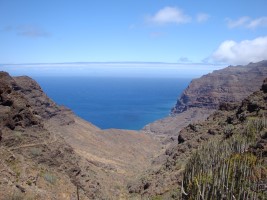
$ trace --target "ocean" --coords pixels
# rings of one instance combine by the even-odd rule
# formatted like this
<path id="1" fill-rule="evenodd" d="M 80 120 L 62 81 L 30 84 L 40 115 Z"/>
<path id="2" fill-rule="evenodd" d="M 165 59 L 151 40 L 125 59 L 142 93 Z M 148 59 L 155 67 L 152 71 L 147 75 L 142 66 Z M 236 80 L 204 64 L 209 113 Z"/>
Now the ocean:
<path id="1" fill-rule="evenodd" d="M 192 79 L 186 78 L 139 78 L 133 77 L 129 78 L 101 77 L 51 77 L 33 77 L 41 86 L 45 93 L 59 105 L 63 105 L 69 108 L 77 115 L 103 129 L 114 128 L 136 130 L 142 129 L 147 124 L 167 116 L 170 114 L 171 109 L 175 104 L 178 97 L 187 86 Z"/>

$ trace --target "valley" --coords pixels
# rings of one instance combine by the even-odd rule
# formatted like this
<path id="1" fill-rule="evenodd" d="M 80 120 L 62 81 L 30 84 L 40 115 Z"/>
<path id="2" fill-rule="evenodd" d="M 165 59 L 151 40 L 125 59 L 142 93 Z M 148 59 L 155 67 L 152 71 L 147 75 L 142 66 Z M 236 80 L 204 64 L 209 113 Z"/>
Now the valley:
<path id="1" fill-rule="evenodd" d="M 243 129 L 248 121 L 242 119 L 243 115 L 249 118 L 256 118 L 266 116 L 266 107 L 265 90 L 266 84 L 262 86 L 264 80 L 267 76 L 267 61 L 263 61 L 256 63 L 251 63 L 245 66 L 231 66 L 214 72 L 192 81 L 177 101 L 176 105 L 172 110 L 172 115 L 147 125 L 140 131 L 113 129 L 102 130 L 94 125 L 78 117 L 69 109 L 63 106 L 59 106 L 46 95 L 36 81 L 26 76 L 12 77 L 4 72 L 0 72 L 0 159 L 0 193 L 4 199 L 16 198 L 25 199 L 149 199 L 157 198 L 166 199 L 178 199 L 182 196 L 180 190 L 187 161 L 196 149 L 214 139 L 223 140 L 229 126 L 234 134 Z M 261 135 L 267 127 L 263 127 L 256 139 L 260 141 L 267 139 Z M 263 149 L 258 151 L 265 152 L 267 146 L 263 142 Z M 257 95 L 244 99 L 256 92 Z M 188 194 L 188 188 L 184 188 Z"/>

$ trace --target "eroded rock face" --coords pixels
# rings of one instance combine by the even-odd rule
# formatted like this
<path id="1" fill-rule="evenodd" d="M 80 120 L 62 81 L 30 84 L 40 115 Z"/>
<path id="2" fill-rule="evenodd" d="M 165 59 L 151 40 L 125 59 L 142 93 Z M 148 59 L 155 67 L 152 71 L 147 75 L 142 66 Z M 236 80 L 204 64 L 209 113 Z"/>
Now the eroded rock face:
<path id="1" fill-rule="evenodd" d="M 71 110 L 63 106 L 59 106 L 49 98 L 48 97 L 43 91 L 36 81 L 26 76 L 21 76 L 19 77 L 14 77 L 15 82 L 19 85 L 19 89 L 18 90 L 25 98 L 28 102 L 34 109 L 37 115 L 45 120 L 51 119 L 51 118 L 56 116 L 61 119 L 61 124 L 70 124 L 74 122 L 72 118 L 67 115 L 72 114 Z"/>
<path id="2" fill-rule="evenodd" d="M 212 73 L 205 75 L 198 79 L 193 80 L 188 87 L 177 101 L 176 105 L 172 110 L 172 114 L 177 114 L 185 111 L 191 108 L 200 108 L 217 109 L 220 103 L 225 102 L 236 102 L 240 101 L 255 91 L 259 90 L 261 86 L 263 81 L 267 75 L 267 61 L 262 61 L 257 63 L 251 63 L 245 66 L 230 66 L 226 68 L 221 70 L 217 70 Z"/>
<path id="3" fill-rule="evenodd" d="M 160 139 L 166 140 L 169 137 L 178 137 L 180 130 L 189 124 L 199 121 L 203 121 L 218 108 L 222 110 L 231 110 L 235 108 L 238 101 L 238 103 L 249 95 L 261 88 L 263 80 L 267 77 L 267 61 L 263 61 L 245 66 L 231 66 L 224 69 L 215 71 L 212 73 L 205 75 L 198 79 L 193 80 L 178 100 L 175 106 L 172 110 L 172 115 L 163 119 L 161 119 L 151 123 L 144 127 L 144 131 L 160 137 Z M 266 90 L 265 86 L 262 87 Z"/>

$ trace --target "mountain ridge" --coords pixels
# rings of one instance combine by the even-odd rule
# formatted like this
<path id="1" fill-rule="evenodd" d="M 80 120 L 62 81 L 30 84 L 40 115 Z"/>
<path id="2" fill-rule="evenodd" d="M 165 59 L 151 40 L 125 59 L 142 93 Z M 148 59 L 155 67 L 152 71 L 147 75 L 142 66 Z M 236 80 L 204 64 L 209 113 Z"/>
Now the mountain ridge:
<path id="1" fill-rule="evenodd" d="M 194 78 L 178 99 L 176 104 L 171 112 L 171 116 L 158 120 L 149 124 L 144 127 L 144 131 L 158 136 L 165 140 L 165 139 L 169 140 L 170 137 L 177 137 L 180 130 L 184 127 L 191 123 L 204 120 L 217 109 L 219 108 L 219 104 L 224 102 L 231 103 L 238 102 L 260 88 L 265 77 L 267 77 L 267 60 L 256 63 L 251 63 L 247 65 L 229 66 L 223 69 L 217 70 L 213 72 L 196 79 Z"/>
<path id="2" fill-rule="evenodd" d="M 267 61 L 263 61 L 256 63 L 251 63 L 244 66 L 240 65 L 236 66 L 229 66 L 225 68 L 220 70 L 216 70 L 209 74 L 202 76 L 201 78 L 192 80 L 187 89 L 183 92 L 181 96 L 177 101 L 176 105 L 172 110 L 172 114 L 180 113 L 194 107 L 200 108 L 217 109 L 221 102 L 235 102 L 240 101 L 259 88 L 262 82 L 266 76 L 266 71 Z"/>

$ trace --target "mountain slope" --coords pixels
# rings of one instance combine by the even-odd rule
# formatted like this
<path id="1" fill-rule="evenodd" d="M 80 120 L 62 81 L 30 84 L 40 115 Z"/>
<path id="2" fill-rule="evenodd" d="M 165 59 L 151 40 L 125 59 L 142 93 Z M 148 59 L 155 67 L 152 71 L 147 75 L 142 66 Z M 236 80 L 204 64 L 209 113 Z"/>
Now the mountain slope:
<path id="1" fill-rule="evenodd" d="M 154 160 L 155 165 L 159 162 L 157 168 L 144 174 L 138 181 L 128 185 L 129 192 L 136 196 L 140 195 L 144 198 L 173 199 L 180 199 L 182 194 L 181 187 L 183 179 L 184 184 L 183 193 L 184 191 L 183 199 L 203 199 L 203 195 L 207 196 L 206 191 L 216 191 L 211 189 L 214 184 L 211 174 L 209 179 L 206 177 L 215 170 L 214 174 L 220 174 L 216 184 L 219 188 L 220 182 L 226 177 L 216 171 L 216 167 L 209 166 L 212 163 L 218 167 L 222 164 L 215 160 L 209 159 L 213 154 L 217 160 L 223 158 L 228 159 L 232 156 L 242 153 L 250 152 L 253 159 L 259 160 L 257 164 L 259 171 L 257 172 L 249 170 L 252 173 L 258 173 L 259 178 L 257 180 L 262 189 L 256 189 L 246 183 L 246 187 L 250 187 L 254 192 L 255 199 L 264 199 L 263 195 L 267 195 L 264 189 L 267 185 L 267 170 L 266 166 L 267 160 L 267 146 L 266 133 L 267 127 L 266 123 L 267 111 L 267 80 L 265 80 L 260 91 L 255 92 L 240 103 L 223 103 L 219 105 L 219 109 L 208 117 L 206 121 L 197 123 L 193 123 L 181 130 L 176 144 L 168 148 L 163 155 Z M 243 193 L 246 197 L 251 198 L 250 194 L 242 192 L 242 194 L 233 185 L 233 194 L 241 197 L 235 199 L 243 199 Z M 234 174 L 243 169 L 237 167 L 232 169 Z M 233 178 L 229 178 L 229 184 L 241 184 L 234 182 Z M 217 149 L 220 145 L 225 143 L 233 145 L 225 146 Z M 224 199 L 224 195 L 219 195 L 217 199 Z M 212 195 L 206 199 L 215 199 Z M 240 167 L 247 166 L 240 163 Z M 240 149 L 236 153 L 235 148 Z M 249 159 L 245 155 L 243 159 Z M 206 173 L 205 169 L 211 169 Z M 232 151 L 224 149 L 234 149 Z M 221 188 L 225 195 L 225 190 Z M 245 144 L 241 141 L 247 141 Z M 227 157 L 223 157 L 226 153 Z M 253 178 L 249 183 L 253 182 Z M 194 153 L 199 148 L 198 152 Z M 232 161 L 237 163 L 237 160 Z M 199 181 L 196 184 L 195 180 Z"/>
<path id="2" fill-rule="evenodd" d="M 33 80 L 28 77 L 18 77 L 12 78 L 6 73 L 0 72 L 0 117 L 1 137 L 0 148 L 1 166 L 0 170 L 1 182 L 0 193 L 5 195 L 7 199 L 17 195 L 21 198 L 54 199 L 68 199 L 77 198 L 78 193 L 83 199 L 127 199 L 126 182 L 133 176 L 149 166 L 151 157 L 159 151 L 160 145 L 151 137 L 147 135 L 133 131 L 121 130 L 102 130 L 76 116 L 68 109 L 57 105 L 45 95 L 38 84 Z"/>
<path id="3" fill-rule="evenodd" d="M 232 116 L 228 118 L 228 126 L 224 129 L 224 133 L 221 139 L 213 139 L 208 143 L 204 145 L 192 154 L 185 168 L 183 183 L 183 199 L 225 199 L 267 199 L 267 193 L 266 189 L 267 185 L 267 123 L 266 119 L 267 113 L 267 80 L 266 78 L 260 92 L 256 92 L 244 100 L 241 105 Z"/>
<path id="4" fill-rule="evenodd" d="M 176 104 L 172 111 L 172 116 L 162 119 L 147 125 L 144 129 L 146 132 L 150 132 L 163 138 L 176 136 L 177 137 L 180 130 L 184 127 L 191 123 L 204 120 L 217 109 L 220 103 L 228 102 L 231 103 L 238 102 L 252 93 L 260 89 L 263 81 L 267 76 L 267 61 L 262 61 L 257 63 L 251 63 L 245 66 L 230 66 L 221 70 L 217 70 L 200 78 L 192 80 L 187 88 L 178 99 Z"/>
<path id="5" fill-rule="evenodd" d="M 1 197 L 5 199 L 31 199 L 70 199 L 77 196 L 77 190 L 83 199 L 100 198 L 106 196 L 104 189 L 98 184 L 96 184 L 96 178 L 91 169 L 86 170 L 83 159 L 74 153 L 73 149 L 58 135 L 51 133 L 45 129 L 41 117 L 20 91 L 21 87 L 6 73 L 0 72 L 0 109 L 1 141 L 0 145 L 1 169 L 0 189 Z"/>
<path id="6" fill-rule="evenodd" d="M 190 108 L 200 108 L 217 109 L 220 103 L 225 102 L 236 102 L 240 101 L 246 97 L 253 92 L 258 90 L 260 87 L 267 74 L 267 61 L 263 61 L 256 63 L 251 63 L 245 66 L 230 66 L 221 70 L 217 70 L 212 73 L 205 75 L 198 79 L 193 80 L 188 87 L 177 101 L 175 106 L 172 111 L 172 113 L 180 113 L 189 109 Z"/>

